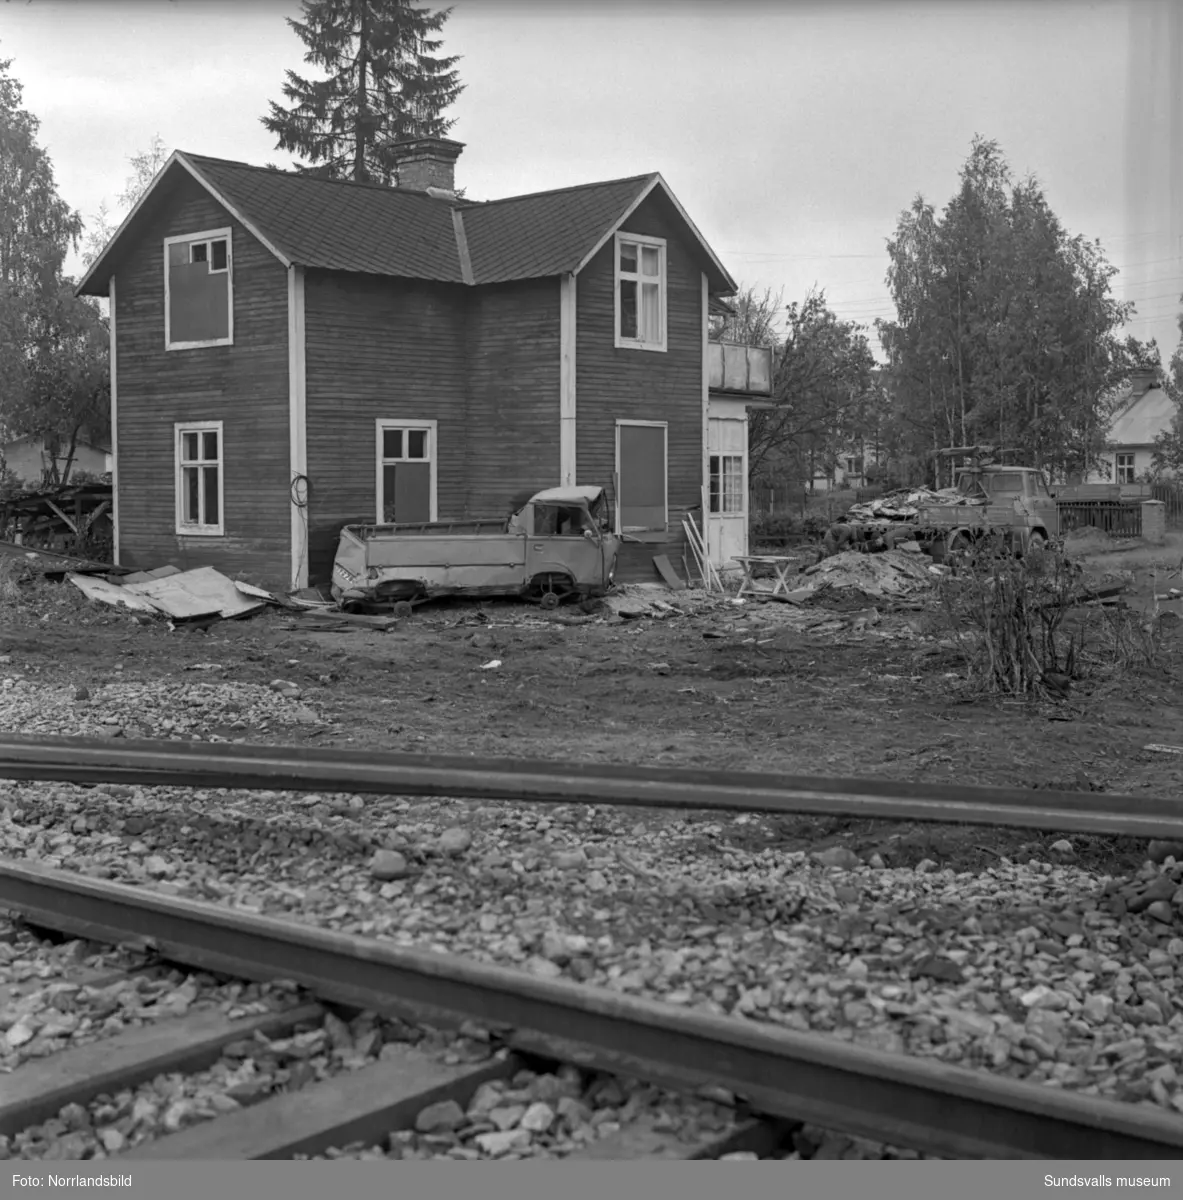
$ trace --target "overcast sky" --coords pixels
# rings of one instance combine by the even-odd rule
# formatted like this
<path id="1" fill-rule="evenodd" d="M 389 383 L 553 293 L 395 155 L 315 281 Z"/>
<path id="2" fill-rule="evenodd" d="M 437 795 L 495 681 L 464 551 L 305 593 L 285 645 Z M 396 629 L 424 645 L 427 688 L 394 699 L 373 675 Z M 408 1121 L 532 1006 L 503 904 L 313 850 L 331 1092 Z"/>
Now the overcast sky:
<path id="1" fill-rule="evenodd" d="M 456 177 L 474 200 L 659 170 L 737 281 L 798 299 L 816 282 L 842 316 L 865 321 L 893 314 L 885 286 L 885 240 L 917 191 L 942 206 L 950 197 L 975 132 L 997 139 L 1017 174 L 1036 173 L 1068 231 L 1101 239 L 1111 261 L 1121 267 L 1121 295 L 1139 306 L 1130 333 L 1156 337 L 1167 358 L 1178 340 L 1175 320 L 1183 278 L 1183 153 L 1169 131 L 1166 113 L 1180 106 L 1179 22 L 1169 33 L 1163 13 L 1183 0 L 1025 0 L 939 0 L 808 3 L 699 0 L 457 0 L 444 34 L 467 88 L 454 108 L 453 136 L 467 144 Z M 300 6 L 283 0 L 12 0 L 0 6 L 0 57 L 12 58 L 67 201 L 87 215 L 119 196 L 128 173 L 127 159 L 159 133 L 168 147 L 256 163 L 288 164 L 258 120 L 279 93 L 285 67 L 303 72 L 302 45 L 283 20 Z"/>

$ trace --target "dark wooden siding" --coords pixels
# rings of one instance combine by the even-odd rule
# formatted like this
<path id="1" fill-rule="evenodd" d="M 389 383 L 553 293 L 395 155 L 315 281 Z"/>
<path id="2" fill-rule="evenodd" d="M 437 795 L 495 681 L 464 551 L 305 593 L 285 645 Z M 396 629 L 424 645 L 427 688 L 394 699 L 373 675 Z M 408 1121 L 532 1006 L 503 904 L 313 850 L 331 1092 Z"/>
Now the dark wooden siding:
<path id="1" fill-rule="evenodd" d="M 559 316 L 557 279 L 477 289 L 310 271 L 305 291 L 310 582 L 327 581 L 342 525 L 374 521 L 376 498 L 376 420 L 435 420 L 437 424 L 437 516 L 442 520 L 501 514 L 517 492 L 558 484 L 559 386 Z"/>
<path id="2" fill-rule="evenodd" d="M 305 283 L 306 415 L 309 488 L 309 578 L 312 583 L 328 580 L 342 525 L 375 520 L 377 455 L 376 420 L 437 420 L 437 509 L 440 519 L 462 515 L 465 495 L 465 292 L 460 286 L 311 271 Z"/>
<path id="3" fill-rule="evenodd" d="M 468 386 L 469 390 L 466 515 L 477 516 L 507 512 L 512 499 L 518 494 L 560 484 L 559 439 L 560 417 L 560 316 L 559 281 L 555 278 L 471 290 L 468 300 Z"/>
<path id="4" fill-rule="evenodd" d="M 681 537 L 680 511 L 701 504 L 702 468 L 702 387 L 701 266 L 679 220 L 666 199 L 653 195 L 630 217 L 622 231 L 667 239 L 667 348 L 664 353 L 615 348 L 614 239 L 610 239 L 578 277 L 577 312 L 577 470 L 579 483 L 611 486 L 615 467 L 615 421 L 625 419 L 667 422 L 669 532 L 673 541 Z"/>
<path id="5" fill-rule="evenodd" d="M 275 588 L 290 582 L 287 284 L 285 268 L 194 181 L 182 178 L 144 216 L 144 227 L 116 267 L 117 396 L 120 545 L 122 563 L 145 569 L 171 563 L 183 569 L 204 565 Z M 228 226 L 232 229 L 234 346 L 165 352 L 164 346 L 163 238 Z M 182 537 L 176 533 L 174 423 L 186 421 L 224 421 L 224 537 Z"/>

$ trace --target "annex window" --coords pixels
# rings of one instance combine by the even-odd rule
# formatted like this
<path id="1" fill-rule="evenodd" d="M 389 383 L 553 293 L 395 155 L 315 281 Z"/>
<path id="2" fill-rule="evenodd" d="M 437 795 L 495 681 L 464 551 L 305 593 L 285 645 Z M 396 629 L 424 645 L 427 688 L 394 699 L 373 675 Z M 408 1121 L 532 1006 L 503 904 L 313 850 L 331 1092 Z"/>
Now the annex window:
<path id="1" fill-rule="evenodd" d="M 224 532 L 223 509 L 223 422 L 206 422 L 179 423 L 175 426 L 176 450 L 177 530 L 180 534 L 221 536 Z"/>
<path id="2" fill-rule="evenodd" d="M 165 330 L 167 351 L 229 345 L 233 343 L 233 299 L 231 230 L 229 228 L 165 239 Z"/>
<path id="3" fill-rule="evenodd" d="M 377 522 L 382 523 L 417 523 L 436 520 L 436 469 L 435 456 L 436 422 L 388 422 L 379 420 L 377 424 L 378 475 L 377 480 Z"/>
<path id="4" fill-rule="evenodd" d="M 1131 484 L 1135 482 L 1135 456 L 1133 452 L 1116 453 L 1116 475 L 1118 484 Z"/>
<path id="5" fill-rule="evenodd" d="M 742 514 L 744 510 L 743 456 L 736 454 L 712 454 L 710 458 L 709 497 L 711 514 Z"/>
<path id="6" fill-rule="evenodd" d="M 636 235 L 617 234 L 615 243 L 616 347 L 662 351 L 666 350 L 666 244 L 664 240 Z"/>

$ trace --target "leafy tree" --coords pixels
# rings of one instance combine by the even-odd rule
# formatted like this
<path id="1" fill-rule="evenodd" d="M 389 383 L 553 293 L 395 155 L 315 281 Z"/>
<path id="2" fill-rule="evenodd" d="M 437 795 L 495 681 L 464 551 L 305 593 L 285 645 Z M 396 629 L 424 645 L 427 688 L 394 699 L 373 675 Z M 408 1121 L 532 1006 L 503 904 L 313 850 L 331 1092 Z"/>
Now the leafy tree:
<path id="1" fill-rule="evenodd" d="M 104 436 L 110 425 L 110 382 L 108 364 L 109 339 L 108 324 L 93 302 L 74 295 L 74 280 L 64 278 L 53 292 L 42 294 L 29 314 L 27 350 L 28 366 L 24 387 L 10 408 L 9 418 L 15 430 L 41 438 L 52 459 L 50 484 L 65 484 L 70 476 L 78 441 L 84 434 Z M 57 459 L 66 459 L 59 471 Z"/>
<path id="2" fill-rule="evenodd" d="M 758 297 L 748 288 L 737 298 L 734 315 L 716 322 L 715 335 L 724 340 L 773 347 L 772 409 L 753 410 L 749 418 L 749 474 L 753 477 L 779 470 L 812 481 L 816 469 L 830 470 L 837 465 L 838 456 L 861 442 L 869 424 L 869 400 L 874 390 L 874 361 L 863 326 L 841 320 L 827 307 L 824 292 L 811 290 L 802 301 L 783 306 L 782 294 Z M 783 321 L 783 333 L 776 328 Z"/>
<path id="3" fill-rule="evenodd" d="M 1156 437 L 1152 459 L 1152 470 L 1154 474 L 1169 473 L 1173 475 L 1183 474 L 1183 311 L 1178 318 L 1180 340 L 1172 357 L 1164 384 L 1165 389 L 1175 402 L 1176 410 L 1171 426 Z M 1179 302 L 1183 306 L 1183 295 Z"/>
<path id="4" fill-rule="evenodd" d="M 933 452 L 944 446 L 984 442 L 1021 453 L 1060 476 L 1093 468 L 1107 435 L 1114 385 L 1129 374 L 1133 349 L 1116 334 L 1133 309 L 1112 299 L 1109 286 L 1117 270 L 1107 263 L 1098 243 L 1066 233 L 1034 177 L 1015 182 L 997 143 L 976 136 L 962 170 L 959 189 L 940 214 L 921 196 L 900 218 L 887 246 L 891 264 L 886 278 L 898 312 L 894 320 L 876 323 L 889 361 L 886 384 L 890 412 L 888 422 L 914 475 L 941 482 Z"/>
<path id="5" fill-rule="evenodd" d="M 398 182 L 394 143 L 413 137 L 446 135 L 454 123 L 441 116 L 463 90 L 454 67 L 459 58 L 438 56 L 442 41 L 437 36 L 452 10 L 433 13 L 414 6 L 410 0 L 303 0 L 303 21 L 287 20 L 306 47 L 305 60 L 328 74 L 326 80 L 308 80 L 289 70 L 282 90 L 291 107 L 272 103 L 262 123 L 277 139 L 277 147 L 310 160 L 302 170 L 332 178 L 389 183 Z"/>
<path id="6" fill-rule="evenodd" d="M 171 154 L 158 133 L 153 137 L 147 150 L 131 156 L 128 160 L 133 171 L 126 179 L 123 191 L 118 198 L 119 211 L 124 216 L 135 206 Z M 87 229 L 83 243 L 83 259 L 85 267 L 89 268 L 102 252 L 114 234 L 122 217 L 113 215 L 105 199 L 100 204 L 98 212 L 87 222 Z"/>
<path id="7" fill-rule="evenodd" d="M 0 428 L 5 434 L 43 436 L 56 454 L 64 444 L 72 449 L 82 429 L 100 431 L 110 422 L 106 325 L 96 306 L 73 295 L 73 282 L 61 275 L 65 258 L 80 243 L 83 221 L 58 195 L 51 160 L 36 140 L 40 122 L 22 106 L 22 88 L 10 72 L 11 60 L 0 61 Z"/>

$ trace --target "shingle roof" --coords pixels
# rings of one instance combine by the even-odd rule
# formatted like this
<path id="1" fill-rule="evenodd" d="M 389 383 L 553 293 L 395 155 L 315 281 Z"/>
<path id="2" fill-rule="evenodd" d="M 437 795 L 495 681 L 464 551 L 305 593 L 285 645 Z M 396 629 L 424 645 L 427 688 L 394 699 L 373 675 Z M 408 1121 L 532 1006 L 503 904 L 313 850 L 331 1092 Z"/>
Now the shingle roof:
<path id="1" fill-rule="evenodd" d="M 185 154 L 189 162 L 293 263 L 324 269 L 409 277 L 444 282 L 462 282 L 461 266 L 449 206 L 425 194 L 377 185 L 345 184 L 201 156 Z"/>
<path id="2" fill-rule="evenodd" d="M 233 209 L 249 228 L 287 262 L 306 267 L 445 282 L 487 284 L 546 277 L 576 270 L 640 199 L 656 185 L 665 186 L 658 175 L 648 174 L 488 202 L 450 201 L 406 189 L 328 180 L 178 151 L 148 193 L 170 172 L 190 170 Z M 139 210 L 137 206 L 84 277 L 79 292 L 105 295 L 106 262 Z M 712 292 L 733 290 L 733 282 L 687 219 L 689 227 L 711 263 Z M 463 241 L 471 269 L 467 277 L 460 249 Z"/>
<path id="3" fill-rule="evenodd" d="M 611 230 L 654 177 L 650 174 L 462 207 L 461 211 L 475 283 L 493 283 L 550 276 L 575 270 L 605 233 Z"/>

